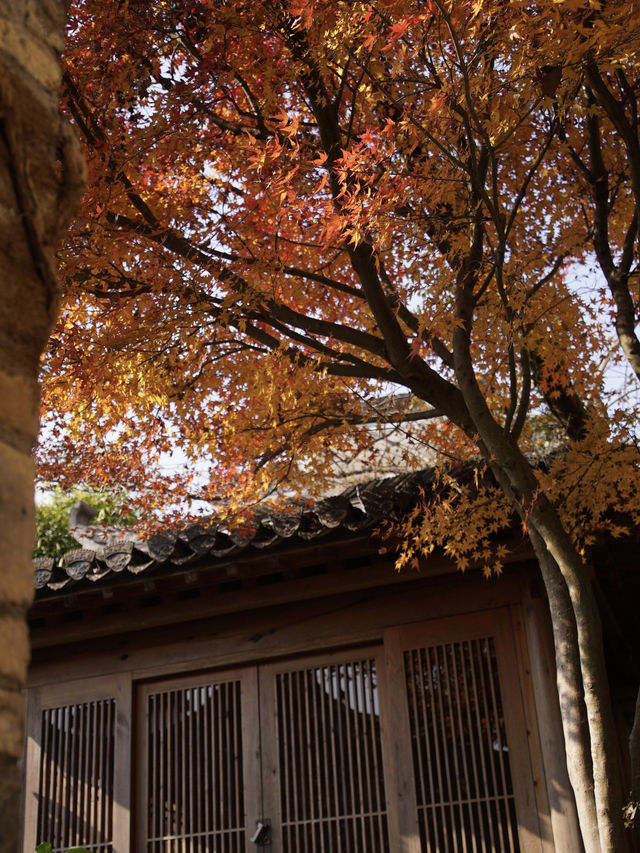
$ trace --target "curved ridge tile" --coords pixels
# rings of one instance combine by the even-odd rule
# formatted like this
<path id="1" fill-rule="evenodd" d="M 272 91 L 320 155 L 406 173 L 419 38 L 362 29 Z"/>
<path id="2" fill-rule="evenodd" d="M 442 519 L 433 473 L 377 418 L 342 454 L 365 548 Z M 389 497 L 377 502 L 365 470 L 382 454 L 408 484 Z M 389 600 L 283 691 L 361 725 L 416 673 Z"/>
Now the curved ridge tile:
<path id="1" fill-rule="evenodd" d="M 97 556 L 96 552 L 85 549 L 78 549 L 65 553 L 62 559 L 62 565 L 69 577 L 74 580 L 79 580 L 85 577 L 92 567 Z"/>

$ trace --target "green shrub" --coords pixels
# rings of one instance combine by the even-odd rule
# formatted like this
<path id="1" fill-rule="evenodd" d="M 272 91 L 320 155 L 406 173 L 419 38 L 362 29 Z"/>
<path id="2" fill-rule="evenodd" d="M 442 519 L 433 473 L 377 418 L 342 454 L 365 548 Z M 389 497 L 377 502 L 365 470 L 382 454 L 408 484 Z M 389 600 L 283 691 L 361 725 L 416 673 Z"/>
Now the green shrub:
<path id="1" fill-rule="evenodd" d="M 32 557 L 49 557 L 58 558 L 68 551 L 79 547 L 78 543 L 70 536 L 68 529 L 69 511 L 78 500 L 83 500 L 97 510 L 97 516 L 92 520 L 92 524 L 103 525 L 128 526 L 136 522 L 136 516 L 128 504 L 126 495 L 110 492 L 100 492 L 89 489 L 76 489 L 67 493 L 57 488 L 41 503 L 36 506 L 36 541 Z"/>

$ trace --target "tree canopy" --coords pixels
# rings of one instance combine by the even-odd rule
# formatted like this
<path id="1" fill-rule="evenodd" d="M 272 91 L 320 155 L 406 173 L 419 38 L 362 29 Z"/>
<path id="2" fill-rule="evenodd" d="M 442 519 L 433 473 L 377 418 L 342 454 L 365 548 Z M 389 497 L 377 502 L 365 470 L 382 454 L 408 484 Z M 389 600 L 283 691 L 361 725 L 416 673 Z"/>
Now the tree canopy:
<path id="1" fill-rule="evenodd" d="M 283 484 L 310 493 L 322 491 L 332 454 L 371 442 L 369 422 L 413 424 L 407 465 L 428 446 L 439 461 L 476 457 L 496 478 L 489 498 L 520 514 L 535 547 L 550 598 L 560 679 L 578 704 L 584 702 L 589 725 L 577 763 L 590 779 L 580 781 L 569 760 L 587 850 L 622 850 L 612 764 L 600 760 L 602 749 L 615 761 L 608 738 L 599 629 L 591 598 L 587 549 L 601 528 L 616 535 L 639 520 L 637 410 L 612 401 L 603 365 L 621 359 L 640 377 L 640 344 L 636 336 L 640 190 L 640 149 L 637 112 L 640 3 L 599 0 L 455 0 L 348 2 L 329 0 L 103 2 L 79 0 L 72 6 L 63 101 L 85 144 L 90 174 L 89 188 L 62 255 L 63 305 L 43 368 L 45 431 L 38 455 L 43 478 L 62 484 L 109 482 L 136 494 L 146 509 L 171 506 L 187 495 L 206 500 L 214 511 L 233 512 Z M 473 501 L 463 494 L 438 514 L 413 518 L 406 562 L 448 537 L 455 508 L 471 517 Z M 552 420 L 563 435 L 563 452 L 539 467 L 534 458 L 543 421 Z M 486 547 L 484 521 L 464 527 L 469 543 L 451 552 L 463 562 Z M 178 447 L 198 474 L 167 475 L 160 466 L 163 453 Z M 591 262 L 600 276 L 578 275 Z"/>
<path id="2" fill-rule="evenodd" d="M 159 475 L 158 452 L 179 445 L 191 460 L 212 460 L 212 482 L 199 483 L 198 496 L 213 500 L 261 496 L 280 479 L 321 488 L 326 452 L 354 438 L 354 422 L 427 417 L 422 439 L 446 455 L 465 456 L 476 448 L 456 377 L 454 332 L 469 315 L 471 365 L 494 420 L 524 448 L 533 438 L 527 416 L 545 402 L 576 439 L 603 413 L 603 360 L 611 349 L 607 326 L 614 300 L 600 288 L 581 293 L 573 285 L 569 262 L 592 250 L 598 226 L 597 161 L 607 159 L 606 253 L 614 263 L 623 253 L 635 211 L 624 141 L 586 83 L 586 56 L 624 114 L 628 98 L 620 78 L 637 48 L 630 7 L 598 13 L 585 3 L 540 4 L 442 3 L 163 3 L 79 4 L 72 10 L 65 102 L 87 146 L 92 182 L 63 259 L 64 307 L 45 365 L 45 412 L 52 423 L 43 472 L 54 480 L 105 476 L 167 504 L 188 483 Z M 461 306 L 454 287 L 467 265 L 475 279 L 468 306 Z M 398 385 L 413 393 L 399 412 L 379 403 Z"/>

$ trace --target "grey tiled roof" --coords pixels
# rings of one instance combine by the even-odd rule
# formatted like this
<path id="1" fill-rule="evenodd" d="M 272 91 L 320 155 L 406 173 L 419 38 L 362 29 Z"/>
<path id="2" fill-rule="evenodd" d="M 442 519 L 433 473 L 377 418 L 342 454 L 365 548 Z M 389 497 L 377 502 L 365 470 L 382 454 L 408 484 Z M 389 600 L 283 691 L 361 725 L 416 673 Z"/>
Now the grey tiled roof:
<path id="1" fill-rule="evenodd" d="M 417 499 L 420 489 L 433 481 L 433 471 L 422 471 L 351 486 L 341 493 L 308 505 L 299 504 L 277 512 L 258 509 L 251 525 L 231 529 L 223 524 L 194 524 L 179 532 L 167 531 L 154 535 L 146 541 L 135 541 L 112 530 L 105 532 L 103 528 L 83 527 L 80 537 L 84 544 L 96 544 L 67 552 L 61 559 L 39 558 L 34 561 L 36 596 L 79 589 L 93 583 L 114 583 L 161 567 L 177 570 L 197 561 L 213 562 L 252 555 L 285 543 L 304 543 L 334 532 L 356 532 L 371 528 L 386 520 L 398 520 Z"/>

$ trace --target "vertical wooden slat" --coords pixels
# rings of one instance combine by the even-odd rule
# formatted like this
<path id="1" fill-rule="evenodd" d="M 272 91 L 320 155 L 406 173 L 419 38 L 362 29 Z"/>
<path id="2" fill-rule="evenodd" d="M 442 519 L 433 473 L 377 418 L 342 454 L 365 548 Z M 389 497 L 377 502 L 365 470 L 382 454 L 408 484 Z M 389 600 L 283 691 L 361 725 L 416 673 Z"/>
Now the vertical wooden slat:
<path id="1" fill-rule="evenodd" d="M 474 718 L 480 762 L 482 773 L 482 791 L 496 790 L 495 773 L 492 762 L 487 768 L 487 758 L 491 758 L 491 753 L 486 753 L 485 746 L 486 738 L 481 716 L 482 688 L 477 679 L 477 666 L 475 650 L 477 644 L 475 640 L 471 640 L 468 644 L 472 689 L 475 701 L 476 712 Z M 491 817 L 490 800 L 487 794 L 483 801 L 482 806 L 488 826 L 490 849 L 493 850 L 497 849 L 494 822 Z M 486 720 L 486 709 L 484 715 Z"/>
<path id="2" fill-rule="evenodd" d="M 353 726 L 355 761 L 355 775 L 358 788 L 357 817 L 354 821 L 354 830 L 359 836 L 359 844 L 366 849 L 366 827 L 368 822 L 365 816 L 365 811 L 369 811 L 365 798 L 366 780 L 363 762 L 363 753 L 364 737 L 362 729 L 362 718 L 364 709 L 360 709 L 358 691 L 358 677 L 362 664 L 358 662 L 348 664 L 350 704 L 353 708 L 352 718 Z"/>
<path id="3" fill-rule="evenodd" d="M 309 817 L 314 824 L 312 850 L 322 852 L 323 846 L 322 837 L 324 830 L 324 823 L 321 818 L 327 814 L 324 802 L 324 793 L 322 751 L 322 743 L 324 735 L 320 728 L 320 720 L 322 696 L 318 689 L 318 679 L 322 677 L 322 669 L 308 669 L 307 674 L 309 718 L 311 722 L 308 735 L 312 745 L 310 756 L 313 760 L 312 773 L 312 786 L 310 790 L 310 797 L 315 803 L 313 812 Z"/>
<path id="4" fill-rule="evenodd" d="M 77 811 L 76 830 L 73 839 L 73 843 L 77 846 L 81 845 L 84 835 L 85 807 L 85 800 L 86 788 L 83 773 L 84 756 L 86 752 L 87 746 L 86 713 L 86 705 L 83 703 L 77 706 L 78 728 L 78 751 L 76 771 L 76 795 Z"/>
<path id="5" fill-rule="evenodd" d="M 238 740 L 237 709 L 237 691 L 239 687 L 239 683 L 229 682 L 229 742 L 231 746 L 232 780 L 230 795 L 230 815 L 229 832 L 227 836 L 227 847 L 230 853 L 235 853 L 236 830 L 241 821 L 240 810 L 241 781 L 240 770 L 241 758 Z"/>
<path id="6" fill-rule="evenodd" d="M 385 804 L 383 798 L 383 782 L 382 759 L 380 752 L 379 726 L 375 725 L 377 707 L 379 720 L 380 706 L 374 693 L 374 681 L 377 677 L 377 669 L 373 660 L 368 660 L 368 668 L 367 693 L 369 706 L 371 710 L 370 719 L 372 762 L 373 789 L 375 794 L 374 808 L 377 813 L 376 822 L 377 831 L 376 835 L 377 841 L 377 847 L 380 851 L 385 849 L 385 842 L 384 821 L 382 813 L 385 809 Z"/>
<path id="7" fill-rule="evenodd" d="M 359 665 L 357 681 L 357 691 L 360 710 L 360 724 L 362 739 L 363 789 L 365 808 L 367 815 L 363 821 L 364 839 L 367 849 L 374 849 L 376 817 L 375 813 L 376 809 L 374 797 L 374 781 L 372 777 L 372 768 L 371 753 L 374 743 L 372 724 L 372 710 L 368 709 L 365 684 L 368 677 L 368 666 L 370 662 L 366 660 L 362 660 Z"/>
<path id="8" fill-rule="evenodd" d="M 60 799 L 59 806 L 60 810 L 59 833 L 59 844 L 64 844 L 66 838 L 67 818 L 69 805 L 68 800 L 69 771 L 68 767 L 71 739 L 68 734 L 69 722 L 69 708 L 66 706 L 60 710 L 61 718 L 61 728 L 60 737 L 61 741 L 60 790 Z"/>
<path id="9" fill-rule="evenodd" d="M 70 725 L 69 729 L 70 743 L 69 778 L 68 795 L 68 810 L 66 840 L 69 845 L 76 844 L 77 812 L 77 775 L 78 725 L 78 720 L 77 716 L 78 710 L 77 706 L 70 707 Z"/>
<path id="10" fill-rule="evenodd" d="M 100 740 L 99 735 L 100 729 L 102 704 L 95 701 L 91 703 L 92 707 L 92 735 L 90 777 L 90 831 L 89 833 L 90 845 L 94 845 L 99 841 L 98 832 L 99 787 Z"/>
<path id="11" fill-rule="evenodd" d="M 296 689 L 295 693 L 298 705 L 298 712 L 294 720 L 298 749 L 300 788 L 299 809 L 296 817 L 302 836 L 304 847 L 311 848 L 310 831 L 311 824 L 307 822 L 309 815 L 313 813 L 314 806 L 312 793 L 313 785 L 311 758 L 308 728 L 308 714 L 309 710 L 308 697 L 306 690 L 306 672 L 298 671 L 295 675 Z"/>
<path id="12" fill-rule="evenodd" d="M 146 710 L 146 716 L 147 724 L 138 742 L 140 750 L 138 757 L 140 772 L 145 772 L 141 769 L 146 766 L 145 778 L 147 789 L 145 798 L 138 797 L 137 805 L 140 812 L 137 817 L 138 823 L 142 823 L 142 816 L 146 814 L 146 830 L 147 848 L 151 853 L 155 852 L 155 839 L 159 833 L 157 804 L 158 800 L 158 788 L 159 770 L 157 766 L 157 755 L 159 732 L 159 719 L 156 694 L 147 697 Z M 138 834 L 138 845 L 141 840 Z M 138 731 L 142 727 L 138 726 Z"/>
<path id="13" fill-rule="evenodd" d="M 295 760 L 292 764 L 292 775 L 291 800 L 289 804 L 289 826 L 288 830 L 289 842 L 294 845 L 293 849 L 300 846 L 299 826 L 297 822 L 297 817 L 299 812 L 298 805 L 300 778 L 299 768 Z M 289 740 L 293 747 L 292 755 L 298 758 L 299 754 L 298 744 L 295 735 L 295 704 L 294 697 L 296 690 L 295 674 L 287 673 L 289 687 L 288 696 L 288 707 L 285 712 L 286 724 L 289 730 Z"/>
<path id="14" fill-rule="evenodd" d="M 106 786 L 108 773 L 107 748 L 107 733 L 110 722 L 110 703 L 101 703 L 102 709 L 102 723 L 101 730 L 99 734 L 100 752 L 100 770 L 99 777 L 100 805 L 98 819 L 98 825 L 99 829 L 98 840 L 99 845 L 103 845 L 105 841 L 106 812 L 107 808 L 106 797 Z"/>
<path id="15" fill-rule="evenodd" d="M 156 837 L 156 812 L 155 807 L 157 774 L 155 768 L 155 755 L 157 731 L 155 696 L 148 696 L 141 704 L 135 719 L 132 723 L 135 754 L 132 753 L 132 766 L 137 772 L 133 783 L 135 819 L 132 823 L 131 847 L 143 853 L 154 853 L 155 843 L 151 840 Z"/>
<path id="16" fill-rule="evenodd" d="M 164 778 L 164 796 L 162 804 L 163 812 L 162 850 L 169 853 L 170 847 L 169 839 L 172 833 L 173 812 L 172 807 L 173 792 L 172 787 L 173 773 L 172 769 L 173 759 L 171 721 L 171 695 L 169 691 L 163 698 L 163 721 L 164 751 L 161 759 L 164 766 L 163 774 Z"/>
<path id="17" fill-rule="evenodd" d="M 197 833 L 199 829 L 194 811 L 198 786 L 198 777 L 194 761 L 194 722 L 196 715 L 196 687 L 185 690 L 187 713 L 185 719 L 185 741 L 184 745 L 188 752 L 187 759 L 188 799 L 188 831 L 192 834 Z M 190 843 L 189 853 L 194 849 Z"/>
<path id="18" fill-rule="evenodd" d="M 113 744 L 111 735 L 115 721 L 113 717 L 113 703 L 108 701 L 105 705 L 105 725 L 102 739 L 103 759 L 103 773 L 101 779 L 102 794 L 101 825 L 102 829 L 101 836 L 101 844 L 107 844 L 111 837 L 110 830 L 110 816 L 111 810 L 110 806 L 111 782 L 110 783 L 112 751 Z"/>
<path id="19" fill-rule="evenodd" d="M 109 717 L 109 723 L 108 738 L 109 748 L 105 747 L 105 764 L 106 770 L 105 774 L 106 780 L 104 807 L 104 825 L 106 838 L 104 840 L 107 844 L 113 837 L 113 815 L 112 804 L 113 782 L 114 738 L 116 725 L 115 712 L 115 702 L 111 701 L 108 703 Z"/>
<path id="20" fill-rule="evenodd" d="M 474 821 L 472 825 L 474 834 L 474 853 L 488 853 L 485 834 L 482 827 L 481 814 L 482 805 L 480 799 L 484 788 L 481 784 L 476 750 L 473 743 L 474 737 L 474 718 L 471 705 L 476 702 L 475 695 L 471 692 L 467 670 L 471 665 L 469 661 L 469 641 L 463 641 L 460 645 L 460 666 L 461 678 L 457 684 L 457 689 L 462 690 L 464 698 L 463 704 L 466 708 L 466 722 L 470 747 L 468 751 L 468 759 L 471 770 L 471 777 L 473 781 L 473 791 L 477 804 L 477 809 L 473 811 Z"/>
<path id="21" fill-rule="evenodd" d="M 234 834 L 231 838 L 233 842 L 233 849 L 232 853 L 236 853 L 240 835 L 238 831 L 245 823 L 243 811 L 243 788 L 245 782 L 242 771 L 243 764 L 241 718 L 241 683 L 235 682 L 233 689 L 233 727 L 235 750 L 235 777 L 236 781 L 235 788 L 234 818 L 233 822 Z"/>
<path id="22" fill-rule="evenodd" d="M 62 832 L 61 828 L 64 793 L 63 782 L 64 778 L 63 771 L 64 750 L 65 744 L 63 734 L 63 722 L 64 708 L 57 708 L 53 713 L 55 721 L 55 727 L 53 732 L 55 753 L 55 763 L 54 767 L 55 779 L 55 785 L 53 795 L 54 800 L 53 805 L 55 816 L 54 821 L 53 832 L 54 844 L 59 848 L 62 844 Z"/>
<path id="23" fill-rule="evenodd" d="M 90 720 L 90 728 L 92 733 L 89 769 L 89 824 L 88 841 L 90 846 L 95 844 L 97 840 L 96 812 L 98 791 L 97 792 L 98 743 L 97 732 L 99 728 L 99 703 L 92 701 L 90 704 L 91 713 Z"/>
<path id="24" fill-rule="evenodd" d="M 61 769 L 62 747 L 62 740 L 60 732 L 60 717 L 61 713 L 60 709 L 54 709 L 51 714 L 53 722 L 52 735 L 52 748 L 53 762 L 52 773 L 53 777 L 52 794 L 52 814 L 51 833 L 55 846 L 60 846 L 60 812 L 61 790 Z"/>
<path id="25" fill-rule="evenodd" d="M 184 731 L 184 690 L 175 691 L 175 720 L 174 724 L 175 740 L 177 788 L 176 793 L 176 828 L 175 833 L 177 838 L 173 846 L 177 853 L 185 853 L 185 801 L 186 797 L 185 782 L 186 784 L 184 765 L 185 756 Z"/>
<path id="26" fill-rule="evenodd" d="M 177 691 L 170 691 L 168 695 L 169 699 L 168 720 L 168 745 L 169 767 L 168 775 L 169 789 L 168 803 L 169 807 L 169 822 L 168 831 L 169 839 L 165 846 L 172 853 L 178 853 L 178 844 L 175 839 L 180 836 L 178 820 L 180 793 L 179 763 L 180 747 L 177 736 L 177 721 L 178 711 L 177 707 L 178 695 Z"/>
<path id="27" fill-rule="evenodd" d="M 328 696 L 329 718 L 329 730 L 331 734 L 329 740 L 331 752 L 331 759 L 333 790 L 332 814 L 339 816 L 343 808 L 341 793 L 342 778 L 338 777 L 338 756 L 342 755 L 337 719 L 336 706 L 338 691 L 334 689 L 334 679 L 338 680 L 335 666 L 328 666 Z M 339 830 L 339 823 L 337 819 L 333 832 L 333 839 L 337 850 Z"/>
<path id="28" fill-rule="evenodd" d="M 51 810 L 51 816 L 49 830 L 52 838 L 52 842 L 55 846 L 59 845 L 58 829 L 59 825 L 59 811 L 60 791 L 59 784 L 60 780 L 59 775 L 61 752 L 61 740 L 59 736 L 59 709 L 55 708 L 50 713 L 52 724 L 51 734 L 52 760 Z"/>
<path id="29" fill-rule="evenodd" d="M 245 822 L 243 803 L 244 795 L 243 789 L 246 781 L 243 772 L 242 716 L 241 709 L 241 684 L 238 680 L 235 684 L 234 695 L 234 716 L 236 767 L 235 806 L 234 829 L 239 830 L 244 826 Z M 241 833 L 237 830 L 234 838 L 238 840 L 234 843 L 234 853 L 239 850 L 239 845 Z"/>
<path id="30" fill-rule="evenodd" d="M 213 770 L 212 766 L 211 737 L 211 714 L 212 688 L 208 684 L 204 689 L 203 706 L 203 769 L 205 785 L 204 786 L 204 801 L 205 805 L 204 814 L 204 827 L 208 837 L 212 827 L 212 802 L 213 796 L 211 779 Z"/>
<path id="31" fill-rule="evenodd" d="M 213 721 L 215 741 L 214 754 L 214 765 L 216 774 L 215 781 L 215 787 L 216 795 L 215 799 L 216 807 L 214 830 L 218 831 L 223 824 L 224 818 L 225 800 L 224 781 L 225 777 L 224 752 L 222 748 L 221 720 L 223 701 L 222 688 L 216 685 L 213 689 Z"/>
<path id="32" fill-rule="evenodd" d="M 290 817 L 290 801 L 292 794 L 291 764 L 285 759 L 291 750 L 289 739 L 289 729 L 287 724 L 288 716 L 285 712 L 288 700 L 288 673 L 284 673 L 277 676 L 277 698 L 278 704 L 276 712 L 278 719 L 278 729 L 280 748 L 279 762 L 281 785 L 281 812 L 282 820 L 288 822 Z"/>
<path id="33" fill-rule="evenodd" d="M 105 740 L 104 736 L 107 710 L 103 702 L 97 702 L 98 720 L 95 736 L 97 740 L 97 750 L 98 758 L 95 776 L 96 796 L 96 806 L 94 814 L 95 836 L 95 842 L 98 846 L 102 841 L 103 819 L 102 815 L 103 811 L 104 789 L 103 791 L 104 769 L 104 752 Z"/>
<path id="34" fill-rule="evenodd" d="M 322 666 L 316 670 L 316 676 L 314 682 L 315 696 L 314 701 L 317 717 L 316 739 L 318 755 L 318 765 L 320 769 L 318 781 L 319 795 L 319 815 L 333 815 L 331 783 L 329 745 L 331 740 L 326 716 L 327 712 L 326 692 L 327 678 L 327 666 Z M 320 826 L 320 850 L 325 853 L 331 850 L 331 821 L 325 819 Z"/>
<path id="35" fill-rule="evenodd" d="M 407 652 L 403 655 L 404 663 L 404 675 L 406 687 L 409 725 L 410 729 L 418 731 L 421 711 L 421 707 L 418 701 L 418 687 L 416 683 L 418 676 L 415 652 Z M 427 778 L 423 757 L 423 751 L 419 740 L 415 735 L 411 743 L 415 772 L 415 792 L 418 806 L 422 806 L 426 797 L 424 789 Z M 428 771 L 431 790 L 433 786 L 431 778 L 433 763 L 428 757 L 426 764 Z M 424 740 L 427 750 L 431 750 L 429 738 L 425 736 Z M 390 719 L 393 714 L 389 714 Z"/>
<path id="36" fill-rule="evenodd" d="M 483 706 L 485 723 L 483 734 L 483 739 L 486 745 L 487 759 L 490 769 L 490 776 L 492 784 L 493 796 L 489 803 L 489 813 L 495 814 L 497 819 L 490 821 L 490 826 L 498 841 L 500 850 L 505 850 L 505 843 L 503 827 L 498 815 L 497 804 L 497 795 L 501 788 L 500 779 L 497 771 L 494 750 L 492 728 L 492 713 L 489 701 L 489 693 L 487 686 L 484 668 L 482 664 L 482 640 L 474 640 L 472 644 L 474 651 L 475 665 L 474 669 L 477 673 L 477 683 L 479 691 L 479 698 Z"/>
<path id="37" fill-rule="evenodd" d="M 428 820 L 428 814 L 435 826 L 436 838 L 436 845 L 440 847 L 440 834 L 445 832 L 446 822 L 439 807 L 444 798 L 445 790 L 445 770 L 439 745 L 437 717 L 436 712 L 436 699 L 433 688 L 433 680 L 430 657 L 427 650 L 420 650 L 415 652 L 419 665 L 422 704 L 423 728 L 427 739 L 431 733 L 430 740 L 434 745 L 438 799 L 434 798 L 434 790 L 432 789 L 429 805 L 439 806 L 424 812 L 424 820 Z"/>
<path id="38" fill-rule="evenodd" d="M 227 782 L 225 786 L 226 798 L 226 815 L 224 825 L 224 829 L 230 829 L 234 827 L 234 805 L 236 794 L 237 780 L 235 776 L 235 763 L 233 751 L 233 684 L 229 682 L 223 686 L 225 701 L 225 705 L 223 721 L 224 727 L 224 737 L 222 743 L 222 750 L 226 756 L 227 766 L 225 776 Z"/>
<path id="39" fill-rule="evenodd" d="M 225 853 L 234 853 L 233 849 L 235 834 L 235 830 L 238 824 L 238 803 L 240 780 L 238 771 L 239 767 L 235 740 L 236 740 L 235 710 L 236 706 L 236 698 L 235 693 L 236 685 L 230 682 L 228 687 L 229 701 L 229 741 L 232 746 L 230 758 L 232 774 L 231 773 L 232 783 L 230 794 L 230 806 L 229 831 L 225 837 L 226 841 Z"/>
<path id="40" fill-rule="evenodd" d="M 311 731 L 311 695 L 309 691 L 309 672 L 303 670 L 296 674 L 298 683 L 297 692 L 299 703 L 303 705 L 303 710 L 298 715 L 300 758 L 304 768 L 301 774 L 305 782 L 301 802 L 301 809 L 297 816 L 298 821 L 300 821 L 306 840 L 305 846 L 310 849 L 311 853 L 316 853 L 316 847 L 312 829 L 316 814 L 315 806 L 313 764 L 313 739 Z"/>
<path id="41" fill-rule="evenodd" d="M 348 764 L 348 749 L 344 715 L 345 710 L 342 700 L 342 689 L 341 684 L 343 669 L 342 664 L 336 664 L 333 668 L 333 682 L 334 690 L 332 696 L 332 705 L 335 710 L 335 718 L 338 765 L 340 775 L 338 785 L 339 797 L 337 814 L 342 818 L 338 822 L 338 850 L 342 853 L 345 849 L 348 842 L 348 815 L 351 809 L 351 782 Z"/>
<path id="42" fill-rule="evenodd" d="M 225 756 L 222 742 L 221 721 L 223 701 L 222 688 L 216 685 L 213 690 L 214 703 L 213 706 L 214 711 L 213 718 L 215 737 L 214 765 L 216 772 L 215 786 L 216 794 L 216 814 L 214 826 L 214 830 L 219 830 L 224 825 L 225 807 Z"/>
<path id="43" fill-rule="evenodd" d="M 226 705 L 224 721 L 225 727 L 224 751 L 227 756 L 228 765 L 227 778 L 229 781 L 226 786 L 227 790 L 227 815 L 225 827 L 230 829 L 235 826 L 234 817 L 234 806 L 236 795 L 237 780 L 235 776 L 236 767 L 235 763 L 233 747 L 233 685 L 229 683 L 225 685 Z M 231 749 L 227 748 L 227 744 L 231 745 Z"/>
<path id="44" fill-rule="evenodd" d="M 166 832 L 166 806 L 167 800 L 166 777 L 166 761 L 165 757 L 167 753 L 166 746 L 166 703 L 167 699 L 166 694 L 162 693 L 156 696 L 158 719 L 158 741 L 156 753 L 156 757 L 158 778 L 156 785 L 157 799 L 154 805 L 158 813 L 158 825 L 157 838 L 161 838 L 165 836 Z"/>
<path id="45" fill-rule="evenodd" d="M 217 828 L 218 832 L 230 826 L 230 817 L 229 813 L 230 803 L 230 790 L 231 760 L 230 751 L 227 747 L 228 739 L 228 684 L 222 684 L 217 688 L 218 704 L 217 734 L 218 740 L 217 754 L 220 773 L 219 779 L 220 805 L 220 814 Z"/>
<path id="46" fill-rule="evenodd" d="M 85 737 L 84 752 L 82 764 L 82 782 L 83 786 L 82 809 L 83 831 L 83 839 L 87 842 L 89 841 L 91 829 L 91 799 L 92 795 L 91 780 L 91 756 L 94 734 L 92 724 L 92 702 L 86 702 L 83 706 L 83 714 L 85 733 Z"/>
<path id="47" fill-rule="evenodd" d="M 51 754 L 52 758 L 51 769 L 51 815 L 48 828 L 52 844 L 57 847 L 59 844 L 58 830 L 59 824 L 59 803 L 60 799 L 59 778 L 59 772 L 61 755 L 60 750 L 59 724 L 58 720 L 59 714 L 59 708 L 51 710 L 49 713 L 51 721 Z"/>
<path id="48" fill-rule="evenodd" d="M 503 718 L 502 705 L 497 678 L 497 672 L 495 668 L 495 655 L 493 642 L 490 638 L 484 641 L 489 684 L 492 705 L 494 710 L 495 729 L 500 760 L 501 784 L 502 797 L 500 802 L 504 810 L 504 822 L 507 835 L 509 839 L 509 850 L 516 850 L 516 845 L 506 797 L 510 792 L 510 774 L 505 751 L 505 737 L 503 729 Z"/>
<path id="49" fill-rule="evenodd" d="M 242 759 L 241 766 L 241 817 L 239 823 L 239 849 L 245 853 L 256 853 L 256 847 L 249 839 L 254 830 L 256 820 L 262 816 L 273 817 L 276 811 L 263 812 L 264 803 L 269 796 L 274 798 L 278 790 L 270 790 L 275 787 L 272 779 L 266 778 L 264 790 L 269 792 L 263 796 L 263 785 L 260 771 L 259 758 L 262 742 L 261 733 L 264 729 L 263 714 L 262 710 L 265 703 L 259 701 L 260 681 L 258 669 L 255 667 L 243 672 L 241 677 L 240 706 L 238 715 L 241 726 L 240 738 Z M 276 706 L 271 683 L 266 694 L 266 707 L 272 709 Z M 275 768 L 276 758 L 266 761 L 265 766 L 270 769 Z M 272 732 L 269 740 L 273 741 L 274 737 Z M 274 846 L 274 853 L 279 848 Z"/>
<path id="50" fill-rule="evenodd" d="M 344 702 L 341 708 L 341 718 L 344 736 L 343 741 L 345 746 L 344 757 L 346 764 L 344 770 L 345 776 L 348 780 L 349 801 L 343 805 L 348 816 L 357 812 L 357 789 L 354 775 L 353 742 L 351 716 L 349 707 L 348 686 L 346 665 L 342 664 L 338 668 L 342 685 L 341 691 L 344 697 Z M 347 817 L 345 824 L 349 846 L 355 846 L 356 841 L 353 835 L 353 821 Z"/>
<path id="51" fill-rule="evenodd" d="M 37 823 L 38 827 L 36 839 L 38 843 L 44 840 L 47 836 L 50 823 L 50 811 L 52 802 L 51 789 L 51 736 L 50 711 L 44 710 L 41 714 L 41 759 L 40 763 L 39 804 Z"/>
<path id="52" fill-rule="evenodd" d="M 179 765 L 180 744 L 177 737 L 178 693 L 173 690 L 169 692 L 168 737 L 169 770 L 168 777 L 170 794 L 168 798 L 169 808 L 169 827 L 168 832 L 170 839 L 167 846 L 171 853 L 178 853 L 178 845 L 174 839 L 180 835 L 178 821 L 180 790 Z"/>
<path id="53" fill-rule="evenodd" d="M 191 734 L 194 766 L 193 777 L 195 789 L 193 799 L 193 824 L 201 835 L 205 830 L 205 823 L 204 794 L 205 784 L 203 746 L 204 735 L 203 724 L 205 714 L 204 707 L 204 688 L 195 686 L 192 692 L 194 709 Z M 198 843 L 204 843 L 205 839 Z"/>
<path id="54" fill-rule="evenodd" d="M 447 705 L 448 701 L 446 670 L 446 660 L 448 645 L 435 646 L 432 650 L 438 673 L 438 704 L 443 735 L 443 739 L 441 749 L 444 755 L 446 772 L 446 784 L 448 792 L 448 805 L 447 838 L 453 849 L 453 853 L 459 853 L 460 847 L 460 833 L 457 829 L 462 821 L 462 814 L 457 799 L 457 762 L 451 732 L 451 716 Z"/>
<path id="55" fill-rule="evenodd" d="M 460 818 L 460 831 L 454 835 L 460 838 L 463 853 L 468 853 L 465 813 L 461 781 L 462 777 L 461 764 L 464 771 L 464 780 L 468 798 L 468 776 L 466 766 L 464 738 L 464 732 L 462 728 L 459 714 L 454 706 L 454 695 L 456 695 L 457 675 L 455 664 L 455 656 L 456 644 L 452 643 L 443 646 L 444 679 L 448 708 L 450 740 L 452 747 L 454 762 L 454 780 Z M 454 664 L 452 672 L 450 665 L 452 659 Z M 459 750 L 462 754 L 462 760 L 459 756 Z M 458 737 L 454 736 L 457 728 Z"/>
<path id="56" fill-rule="evenodd" d="M 51 711 L 47 710 L 42 712 L 43 728 L 46 733 L 46 740 L 43 746 L 42 761 L 44 779 L 41 783 L 41 792 L 39 812 L 39 827 L 38 842 L 47 837 L 53 837 L 51 832 L 53 799 L 52 794 L 53 783 L 52 774 L 52 760 L 53 750 L 52 743 L 53 735 L 51 723 Z"/>

